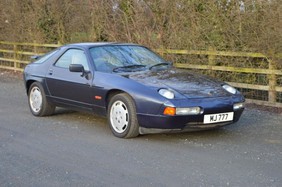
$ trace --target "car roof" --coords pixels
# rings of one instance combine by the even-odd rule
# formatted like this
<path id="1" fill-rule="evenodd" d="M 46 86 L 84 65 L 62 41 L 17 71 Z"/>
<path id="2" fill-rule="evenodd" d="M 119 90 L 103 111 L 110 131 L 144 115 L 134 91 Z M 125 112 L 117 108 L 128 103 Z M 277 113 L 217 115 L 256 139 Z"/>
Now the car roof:
<path id="1" fill-rule="evenodd" d="M 128 43 L 110 42 L 86 42 L 84 43 L 78 43 L 68 44 L 64 46 L 67 47 L 80 47 L 89 48 L 97 46 L 107 46 L 122 45 L 136 45 L 138 44 Z"/>

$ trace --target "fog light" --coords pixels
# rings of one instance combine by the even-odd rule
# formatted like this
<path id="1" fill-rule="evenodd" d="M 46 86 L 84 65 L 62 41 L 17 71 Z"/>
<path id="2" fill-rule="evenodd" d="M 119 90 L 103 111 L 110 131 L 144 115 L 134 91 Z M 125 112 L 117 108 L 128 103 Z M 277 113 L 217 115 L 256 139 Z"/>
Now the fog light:
<path id="1" fill-rule="evenodd" d="M 197 115 L 201 113 L 201 108 L 199 107 L 190 107 L 186 108 L 176 108 L 176 114 L 179 115 Z"/>
<path id="2" fill-rule="evenodd" d="M 233 109 L 236 110 L 243 108 L 244 108 L 244 103 L 236 103 L 233 105 Z"/>

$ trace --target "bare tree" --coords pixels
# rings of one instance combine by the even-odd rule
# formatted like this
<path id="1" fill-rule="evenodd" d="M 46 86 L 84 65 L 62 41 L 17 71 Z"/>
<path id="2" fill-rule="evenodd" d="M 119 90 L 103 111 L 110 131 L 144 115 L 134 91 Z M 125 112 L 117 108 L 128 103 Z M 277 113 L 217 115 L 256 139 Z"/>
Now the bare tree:
<path id="1" fill-rule="evenodd" d="M 265 1 L 259 0 L 217 0 L 213 1 L 199 0 L 87 0 L 80 1 L 72 0 L 64 0 L 60 1 L 52 0 L 0 0 L 0 40 L 18 41 L 55 43 L 59 41 L 63 43 L 87 41 L 111 41 L 134 42 L 147 45 L 155 48 L 162 47 L 166 48 L 189 49 L 207 49 L 210 47 L 220 50 L 251 51 L 281 52 L 282 46 L 282 21 L 281 17 L 282 5 L 278 0 Z"/>

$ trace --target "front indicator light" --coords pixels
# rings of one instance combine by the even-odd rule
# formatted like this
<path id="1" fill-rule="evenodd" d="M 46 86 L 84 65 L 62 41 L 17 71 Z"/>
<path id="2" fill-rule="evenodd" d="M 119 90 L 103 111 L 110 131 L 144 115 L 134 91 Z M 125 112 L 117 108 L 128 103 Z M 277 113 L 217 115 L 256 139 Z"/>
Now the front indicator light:
<path id="1" fill-rule="evenodd" d="M 201 113 L 201 108 L 199 107 L 190 107 L 186 108 L 176 108 L 176 114 L 179 115 L 197 115 Z"/>
<path id="2" fill-rule="evenodd" d="M 166 107 L 164 110 L 163 114 L 165 115 L 174 116 L 176 113 L 176 108 L 172 107 Z"/>
<path id="3" fill-rule="evenodd" d="M 242 108 L 244 108 L 244 103 L 235 103 L 233 106 L 233 110 L 238 110 Z"/>

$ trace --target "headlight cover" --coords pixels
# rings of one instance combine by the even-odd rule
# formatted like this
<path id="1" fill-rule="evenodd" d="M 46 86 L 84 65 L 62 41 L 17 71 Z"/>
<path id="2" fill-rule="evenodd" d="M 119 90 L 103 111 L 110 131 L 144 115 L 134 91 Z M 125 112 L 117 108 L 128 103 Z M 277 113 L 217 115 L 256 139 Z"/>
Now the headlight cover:
<path id="1" fill-rule="evenodd" d="M 158 92 L 159 94 L 168 99 L 174 99 L 175 96 L 173 91 L 166 89 L 160 89 Z"/>
<path id="2" fill-rule="evenodd" d="M 226 84 L 222 86 L 225 90 L 232 94 L 236 94 L 237 92 L 237 90 L 233 87 Z"/>

